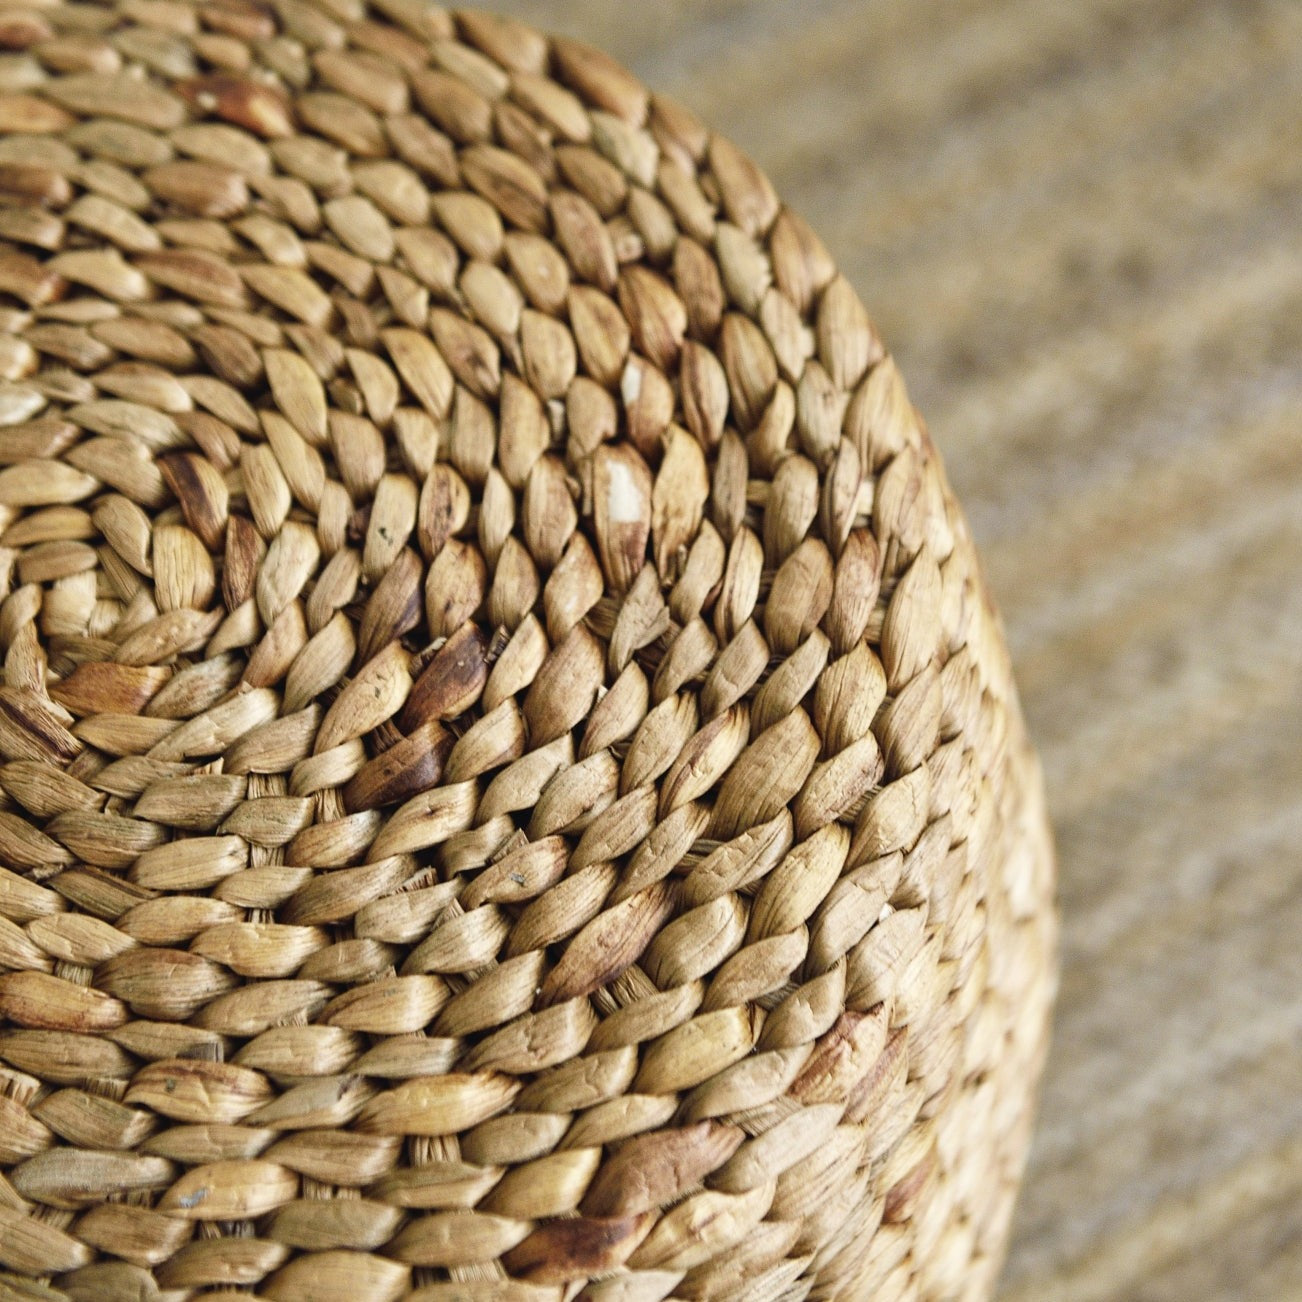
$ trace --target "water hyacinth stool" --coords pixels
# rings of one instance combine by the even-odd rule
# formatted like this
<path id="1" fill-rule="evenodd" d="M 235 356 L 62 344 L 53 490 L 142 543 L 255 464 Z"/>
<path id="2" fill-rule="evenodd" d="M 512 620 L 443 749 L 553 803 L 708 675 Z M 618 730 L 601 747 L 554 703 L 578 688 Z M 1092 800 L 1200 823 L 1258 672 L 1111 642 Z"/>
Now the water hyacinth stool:
<path id="1" fill-rule="evenodd" d="M 996 618 L 936 453 L 859 301 L 818 240 L 742 153 L 596 51 L 503 21 L 408 0 L 127 0 L 0 12 L 0 1023 L 0 1296 L 17 1299 L 247 1298 L 496 1302 L 985 1298 L 992 1291 L 1023 1159 L 1053 980 L 1052 863 L 1040 791 Z"/>

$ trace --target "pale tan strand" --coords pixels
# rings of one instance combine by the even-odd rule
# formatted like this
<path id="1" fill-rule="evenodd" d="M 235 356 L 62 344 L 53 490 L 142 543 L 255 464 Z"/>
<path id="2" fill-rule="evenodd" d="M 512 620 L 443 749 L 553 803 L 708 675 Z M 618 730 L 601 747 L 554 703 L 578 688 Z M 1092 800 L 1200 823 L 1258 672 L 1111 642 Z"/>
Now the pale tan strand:
<path id="1" fill-rule="evenodd" d="M 421 0 L 124 0 L 4 11 L 0 125 L 0 1292 L 28 1298 L 191 1298 L 234 1288 L 259 1298 L 489 1302 L 988 1298 L 1026 1151 L 1053 985 L 1052 848 L 1000 628 L 936 451 L 854 290 L 748 157 L 590 47 Z"/>

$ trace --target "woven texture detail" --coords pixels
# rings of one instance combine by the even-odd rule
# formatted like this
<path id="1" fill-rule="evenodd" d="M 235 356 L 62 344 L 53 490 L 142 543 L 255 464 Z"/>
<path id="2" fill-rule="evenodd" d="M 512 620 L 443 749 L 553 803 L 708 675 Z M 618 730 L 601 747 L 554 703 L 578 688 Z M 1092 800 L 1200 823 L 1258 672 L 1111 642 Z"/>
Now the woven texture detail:
<path id="1" fill-rule="evenodd" d="M 592 48 L 414 0 L 128 0 L 0 12 L 0 908 L 0 1295 L 36 1299 L 243 1297 L 464 1302 L 987 1298 L 993 1287 L 1025 1151 L 1053 984 L 1052 859 L 1040 791 L 994 610 L 936 452 L 860 302 L 815 236 L 742 153 Z"/>

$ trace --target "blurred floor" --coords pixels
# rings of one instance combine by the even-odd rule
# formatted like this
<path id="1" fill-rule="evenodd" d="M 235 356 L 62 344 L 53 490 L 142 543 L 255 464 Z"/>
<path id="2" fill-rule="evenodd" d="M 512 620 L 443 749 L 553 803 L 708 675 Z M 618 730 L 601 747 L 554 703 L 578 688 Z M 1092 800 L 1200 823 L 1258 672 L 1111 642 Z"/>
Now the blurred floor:
<path id="1" fill-rule="evenodd" d="M 603 45 L 749 149 L 824 237 L 894 348 L 966 505 L 1006 618 L 1028 713 L 1045 761 L 1061 853 L 1065 964 L 1056 1043 L 1004 1289 L 1017 1302 L 1288 1302 L 1302 1298 L 1302 121 L 1302 4 L 1248 0 L 749 0 L 622 4 L 542 0 L 497 7 Z"/>

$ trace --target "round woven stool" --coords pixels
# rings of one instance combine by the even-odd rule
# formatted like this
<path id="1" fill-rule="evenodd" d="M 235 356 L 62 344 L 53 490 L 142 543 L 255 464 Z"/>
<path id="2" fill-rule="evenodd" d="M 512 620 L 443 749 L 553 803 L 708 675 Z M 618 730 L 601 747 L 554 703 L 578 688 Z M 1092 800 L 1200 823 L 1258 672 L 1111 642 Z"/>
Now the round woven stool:
<path id="1" fill-rule="evenodd" d="M 749 158 L 592 48 L 419 0 L 125 0 L 4 10 L 0 25 L 0 1091 L 0 1297 L 97 1301 L 210 1297 L 469 1302 L 987 1298 L 994 1285 L 1025 1151 L 1053 984 L 1052 854 L 999 624 L 938 457 L 854 291 Z"/>

